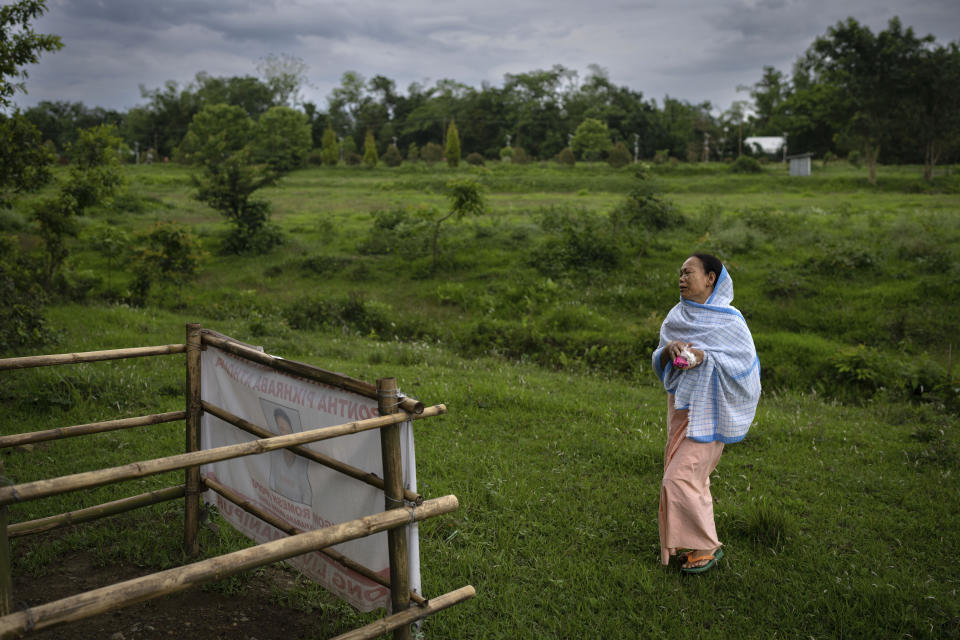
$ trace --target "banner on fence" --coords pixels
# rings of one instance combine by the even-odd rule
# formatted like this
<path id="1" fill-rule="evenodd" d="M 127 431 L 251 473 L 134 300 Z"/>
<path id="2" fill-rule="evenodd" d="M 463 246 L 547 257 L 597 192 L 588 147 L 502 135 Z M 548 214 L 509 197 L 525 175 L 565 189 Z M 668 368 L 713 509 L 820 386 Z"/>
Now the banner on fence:
<path id="1" fill-rule="evenodd" d="M 202 399 L 279 435 L 377 417 L 377 402 L 370 398 L 280 372 L 232 355 L 208 346 L 202 356 Z M 251 503 L 298 528 L 312 530 L 384 511 L 383 491 L 283 449 L 263 454 L 243 457 L 202 466 L 201 473 L 233 489 Z M 389 605 L 389 589 L 344 567 L 317 551 L 288 560 L 305 575 L 364 612 Z M 317 452 L 383 477 L 379 430 L 372 430 L 305 445 Z M 390 576 L 386 532 L 334 546 L 336 551 L 385 577 Z M 242 510 L 209 490 L 203 499 L 216 506 L 222 516 L 242 533 L 259 543 L 282 538 L 285 534 Z M 204 414 L 201 435 L 202 448 L 214 448 L 249 441 L 257 438 L 209 414 Z M 414 443 L 411 425 L 407 422 L 401 425 L 404 487 L 416 492 Z M 417 524 L 407 526 L 411 589 L 421 592 Z"/>

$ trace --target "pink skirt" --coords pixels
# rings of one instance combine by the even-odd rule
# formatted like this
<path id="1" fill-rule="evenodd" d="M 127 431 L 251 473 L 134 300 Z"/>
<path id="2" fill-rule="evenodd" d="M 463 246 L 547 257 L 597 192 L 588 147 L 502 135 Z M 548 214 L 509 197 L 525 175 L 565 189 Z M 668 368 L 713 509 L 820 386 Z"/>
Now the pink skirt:
<path id="1" fill-rule="evenodd" d="M 717 537 L 709 477 L 718 464 L 723 448 L 723 442 L 700 443 L 686 438 L 688 411 L 674 409 L 674 396 L 668 393 L 668 432 L 658 518 L 662 565 L 667 565 L 671 556 L 683 549 L 712 549 L 722 546 Z"/>

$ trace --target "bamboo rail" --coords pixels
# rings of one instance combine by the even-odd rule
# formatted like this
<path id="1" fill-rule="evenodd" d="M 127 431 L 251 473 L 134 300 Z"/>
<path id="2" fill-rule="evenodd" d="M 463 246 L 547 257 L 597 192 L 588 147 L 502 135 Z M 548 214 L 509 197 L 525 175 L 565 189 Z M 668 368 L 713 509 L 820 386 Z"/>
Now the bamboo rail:
<path id="1" fill-rule="evenodd" d="M 18 637 L 24 632 L 41 630 L 161 596 L 182 591 L 194 586 L 318 549 L 376 533 L 413 521 L 417 521 L 456 510 L 459 503 L 454 495 L 424 501 L 419 508 L 400 508 L 263 544 L 188 565 L 137 578 L 20 611 L 0 618 L 0 640 Z"/>
<path id="2" fill-rule="evenodd" d="M 159 346 L 130 348 L 62 354 L 31 356 L 0 359 L 0 371 L 5 370 L 100 361 L 182 353 L 186 351 L 186 344 L 171 344 Z"/>
<path id="3" fill-rule="evenodd" d="M 296 446 L 287 449 L 301 456 L 347 475 L 382 490 L 384 486 L 383 479 L 372 473 L 363 470 L 307 448 Z M 244 419 L 232 415 L 203 400 L 202 406 L 205 411 L 244 431 L 261 438 L 270 438 L 276 434 Z M 404 489 L 404 499 L 416 504 L 422 503 L 423 495 Z"/>
<path id="4" fill-rule="evenodd" d="M 476 593 L 473 586 L 467 585 L 451 592 L 428 600 L 424 606 L 409 609 L 392 615 L 335 637 L 333 640 L 371 640 L 396 629 L 407 627 L 414 622 L 473 597 Z"/>
<path id="5" fill-rule="evenodd" d="M 20 522 L 6 527 L 9 538 L 20 537 L 40 533 L 62 527 L 89 521 L 146 506 L 182 497 L 185 493 L 185 485 L 179 485 L 109 502 L 87 508 L 29 521 Z"/>
<path id="6" fill-rule="evenodd" d="M 70 426 L 47 430 L 0 437 L 0 448 L 6 448 L 45 441 L 111 431 L 135 427 L 151 425 L 182 420 L 187 416 L 185 410 L 165 413 Z"/>
<path id="7" fill-rule="evenodd" d="M 291 535 L 295 535 L 306 532 L 306 530 L 295 527 L 283 520 L 255 506 L 241 495 L 233 491 L 221 483 L 210 478 L 203 478 L 203 483 L 209 488 L 233 503 L 240 508 L 279 530 Z M 318 551 L 345 567 L 385 587 L 390 588 L 390 581 L 370 569 L 331 549 L 321 549 Z M 423 605 L 426 601 L 422 596 L 411 591 L 411 599 Z"/>
<path id="8" fill-rule="evenodd" d="M 339 373 L 329 371 L 308 364 L 282 358 L 271 355 L 212 331 L 205 329 L 201 332 L 203 344 L 208 344 L 238 356 L 277 370 L 349 391 L 375 399 L 377 398 L 376 386 Z M 415 399 L 404 397 L 399 408 L 408 413 L 419 414 L 425 406 Z"/>
<path id="9" fill-rule="evenodd" d="M 175 455 L 121 466 L 31 482 L 0 488 L 0 505 L 32 500 L 58 494 L 181 469 L 193 466 L 261 453 L 383 427 L 410 419 L 432 417 L 446 412 L 446 406 L 441 404 L 427 408 L 419 415 L 401 413 L 358 421 L 233 445 Z"/>

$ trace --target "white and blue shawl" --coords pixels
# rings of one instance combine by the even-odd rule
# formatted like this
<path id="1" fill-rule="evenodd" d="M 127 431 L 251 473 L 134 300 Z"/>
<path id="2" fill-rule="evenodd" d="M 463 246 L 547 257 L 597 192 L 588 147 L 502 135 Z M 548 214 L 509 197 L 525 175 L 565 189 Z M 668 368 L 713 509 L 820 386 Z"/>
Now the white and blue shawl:
<path id="1" fill-rule="evenodd" d="M 732 443 L 743 439 L 752 423 L 761 391 L 759 362 L 751 333 L 741 313 L 730 304 L 733 299 L 733 284 L 727 270 L 723 268 L 710 297 L 702 304 L 683 299 L 669 312 L 661 327 L 659 345 L 653 356 L 653 367 L 669 393 L 675 396 L 675 408 L 689 410 L 687 437 L 696 441 Z M 673 367 L 672 360 L 661 369 L 660 358 L 663 349 L 673 339 L 691 343 L 705 354 L 703 362 L 690 370 Z"/>

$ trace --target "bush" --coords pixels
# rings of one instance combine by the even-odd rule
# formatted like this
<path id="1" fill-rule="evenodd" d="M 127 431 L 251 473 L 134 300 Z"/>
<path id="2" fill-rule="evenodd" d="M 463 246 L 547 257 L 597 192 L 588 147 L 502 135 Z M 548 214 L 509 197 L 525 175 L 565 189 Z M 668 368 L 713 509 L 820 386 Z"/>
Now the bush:
<path id="1" fill-rule="evenodd" d="M 515 147 L 513 152 L 512 161 L 514 164 L 518 164 L 523 165 L 528 164 L 531 160 L 530 156 L 526 152 L 522 147 Z"/>
<path id="2" fill-rule="evenodd" d="M 670 158 L 670 154 L 669 149 L 663 149 L 655 152 L 653 160 L 655 164 L 663 164 L 667 163 Z"/>
<path id="3" fill-rule="evenodd" d="M 729 172 L 736 173 L 746 174 L 753 173 L 762 173 L 763 169 L 761 165 L 756 159 L 749 156 L 743 155 L 736 159 L 728 168 Z"/>
<path id="4" fill-rule="evenodd" d="M 401 154 L 395 145 L 390 145 L 383 156 L 383 160 L 386 165 L 390 167 L 396 167 L 401 165 L 403 161 Z"/>
<path id="5" fill-rule="evenodd" d="M 657 231 L 682 224 L 684 219 L 671 204 L 659 198 L 659 189 L 649 179 L 642 168 L 636 172 L 636 181 L 625 199 L 610 213 L 610 222 L 615 234 L 622 238 L 628 238 L 640 231 Z"/>
<path id="6" fill-rule="evenodd" d="M 607 221 L 584 210 L 577 211 L 551 208 L 540 213 L 538 222 L 546 234 L 545 239 L 532 251 L 530 263 L 545 275 L 554 277 L 577 271 L 584 276 L 590 271 L 610 272 L 621 264 L 623 252 Z"/>
<path id="7" fill-rule="evenodd" d="M 443 159 L 443 149 L 438 143 L 428 142 L 421 151 L 421 157 L 426 163 L 433 164 Z"/>
<path id="8" fill-rule="evenodd" d="M 483 156 L 479 153 L 473 152 L 468 155 L 465 160 L 468 164 L 476 166 L 481 166 L 485 164 Z"/>
<path id="9" fill-rule="evenodd" d="M 360 165 L 363 161 L 363 157 L 359 154 L 355 152 L 350 152 L 345 154 L 345 161 L 348 166 L 355 166 Z"/>
<path id="10" fill-rule="evenodd" d="M 567 166 L 574 166 L 576 161 L 574 155 L 572 151 L 568 146 L 558 153 L 556 157 L 556 161 L 560 164 Z"/>
<path id="11" fill-rule="evenodd" d="M 622 141 L 618 141 L 610 151 L 608 155 L 608 163 L 615 168 L 621 168 L 629 164 L 632 160 L 632 156 Z"/>
<path id="12" fill-rule="evenodd" d="M 0 236 L 0 299 L 4 300 L 0 308 L 0 353 L 16 348 L 37 345 L 46 342 L 50 337 L 42 311 L 46 296 L 44 289 L 38 283 L 34 267 L 21 257 L 13 240 Z"/>
<path id="13" fill-rule="evenodd" d="M 500 149 L 499 153 L 499 157 L 505 162 L 511 162 L 514 152 L 513 147 L 508 146 Z"/>
<path id="14" fill-rule="evenodd" d="M 413 163 L 420 159 L 420 152 L 419 148 L 416 143 L 410 143 L 407 153 L 407 161 Z"/>
<path id="15" fill-rule="evenodd" d="M 861 165 L 861 160 L 862 156 L 860 151 L 854 150 L 848 153 L 847 157 L 847 161 L 852 167 L 859 168 Z"/>

